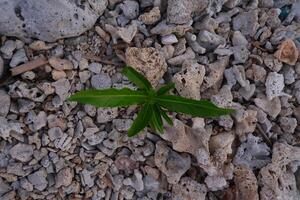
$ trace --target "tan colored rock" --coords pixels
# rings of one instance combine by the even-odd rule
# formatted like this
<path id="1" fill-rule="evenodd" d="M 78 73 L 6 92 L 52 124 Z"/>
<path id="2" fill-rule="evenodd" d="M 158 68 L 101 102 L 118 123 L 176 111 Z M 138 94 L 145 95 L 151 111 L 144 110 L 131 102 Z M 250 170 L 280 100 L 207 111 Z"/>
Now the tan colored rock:
<path id="1" fill-rule="evenodd" d="M 205 200 L 207 190 L 206 186 L 197 182 L 189 177 L 185 177 L 183 178 L 182 178 L 179 184 L 175 184 L 172 189 L 172 200 Z"/>
<path id="2" fill-rule="evenodd" d="M 122 27 L 118 28 L 117 35 L 123 40 L 127 43 L 130 43 L 133 39 L 136 34 L 138 29 L 137 30 L 137 25 L 134 23 L 126 27 Z"/>
<path id="3" fill-rule="evenodd" d="M 274 56 L 280 60 L 281 61 L 290 65 L 295 65 L 298 59 L 299 53 L 299 52 L 295 44 L 292 39 L 288 39 L 284 41 L 284 42 L 279 45 L 278 49 L 275 53 Z"/>
<path id="4" fill-rule="evenodd" d="M 243 200 L 259 200 L 258 189 L 258 185 L 256 177 L 252 170 L 244 165 L 240 165 L 234 168 L 234 182 L 236 187 L 238 191 L 237 194 L 238 194 L 238 198 L 236 199 Z"/>
<path id="5" fill-rule="evenodd" d="M 160 141 L 156 143 L 156 148 L 154 157 L 155 161 L 155 164 L 161 172 L 165 174 L 169 183 L 174 184 L 178 183 L 182 175 L 190 168 L 191 164 L 191 159 L 189 155 L 187 154 L 180 154 L 174 151 L 163 142 L 161 141 Z"/>
<path id="6" fill-rule="evenodd" d="M 241 110 L 243 111 L 237 111 L 235 115 L 236 117 L 236 132 L 239 137 L 241 141 L 245 141 L 248 133 L 253 133 L 256 127 L 257 119 L 256 114 L 257 116 L 257 111 L 253 110 L 245 110 L 247 111 Z"/>
<path id="7" fill-rule="evenodd" d="M 47 44 L 43 41 L 38 40 L 33 42 L 28 46 L 33 50 L 38 51 L 44 50 L 48 50 L 54 47 L 56 45 L 54 44 Z"/>
<path id="8" fill-rule="evenodd" d="M 140 20 L 146 24 L 149 25 L 156 23 L 160 18 L 161 16 L 159 7 L 154 7 L 153 9 L 148 12 L 145 13 L 139 16 L 139 20 Z"/>
<path id="9" fill-rule="evenodd" d="M 220 133 L 216 135 L 211 137 L 211 139 L 209 141 L 209 148 L 211 153 L 214 153 L 216 150 L 221 149 L 225 152 L 229 154 L 233 153 L 232 152 L 232 148 L 231 147 L 235 137 L 234 136 L 233 134 L 229 132 L 224 132 L 226 133 Z"/>
<path id="10" fill-rule="evenodd" d="M 49 64 L 55 69 L 60 71 L 67 70 L 71 70 L 73 69 L 73 65 L 72 62 L 66 59 L 62 59 L 55 57 L 53 57 L 49 59 Z"/>
<path id="11" fill-rule="evenodd" d="M 210 136 L 210 134 L 203 129 L 193 129 L 187 126 L 179 120 L 175 119 L 174 121 L 174 125 L 165 127 L 165 133 L 161 135 L 162 138 L 172 143 L 172 145 L 173 149 L 179 152 L 184 152 L 189 153 L 195 156 L 198 149 L 203 147 L 207 148 L 208 147 L 208 143 Z"/>
<path id="12" fill-rule="evenodd" d="M 294 174 L 297 169 L 299 165 L 300 159 L 300 148 L 298 147 L 289 145 L 285 143 L 275 143 L 273 146 L 272 162 L 260 170 L 258 178 L 259 184 L 260 186 L 261 184 L 260 197 L 261 200 L 271 200 L 275 199 L 290 200 L 297 200 L 300 198 L 296 183 L 295 175 Z"/>
<path id="13" fill-rule="evenodd" d="M 281 102 L 279 98 L 277 97 L 276 96 L 273 100 L 269 101 L 266 97 L 261 97 L 263 98 L 255 98 L 254 101 L 256 106 L 260 108 L 270 116 L 274 118 L 276 118 L 279 113 L 280 113 L 281 109 Z"/>
<path id="14" fill-rule="evenodd" d="M 183 70 L 175 74 L 173 78 L 173 82 L 175 83 L 175 86 L 180 95 L 185 97 L 199 100 L 201 98 L 200 95 L 200 88 L 202 84 L 204 76 L 205 76 L 205 68 L 204 66 L 199 64 L 195 61 L 191 60 L 186 60 L 183 64 L 182 69 Z"/>
<path id="15" fill-rule="evenodd" d="M 56 81 L 63 78 L 67 77 L 66 73 L 64 71 L 52 70 L 51 74 L 54 81 L 55 79 Z"/>
<path id="16" fill-rule="evenodd" d="M 167 65 L 165 59 L 156 49 L 151 47 L 149 48 L 144 48 L 129 47 L 126 51 L 126 64 L 134 68 L 141 73 L 144 74 L 153 86 L 157 86 L 157 85 L 159 81 L 167 70 Z"/>

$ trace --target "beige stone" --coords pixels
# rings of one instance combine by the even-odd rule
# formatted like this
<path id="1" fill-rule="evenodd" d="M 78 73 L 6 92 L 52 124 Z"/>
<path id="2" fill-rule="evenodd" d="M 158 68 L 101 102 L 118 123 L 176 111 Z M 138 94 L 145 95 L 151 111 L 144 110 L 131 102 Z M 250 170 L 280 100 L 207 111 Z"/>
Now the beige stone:
<path id="1" fill-rule="evenodd" d="M 280 60 L 281 61 L 290 65 L 295 65 L 298 59 L 299 53 L 299 52 L 295 44 L 292 39 L 288 39 L 284 41 L 284 42 L 279 45 L 278 49 L 275 53 L 274 56 Z"/>
<path id="2" fill-rule="evenodd" d="M 167 65 L 165 59 L 156 49 L 151 47 L 149 48 L 144 48 L 129 47 L 126 51 L 126 64 L 134 68 L 141 73 L 144 74 L 153 86 L 157 86 L 157 85 L 159 81 L 167 70 Z"/>

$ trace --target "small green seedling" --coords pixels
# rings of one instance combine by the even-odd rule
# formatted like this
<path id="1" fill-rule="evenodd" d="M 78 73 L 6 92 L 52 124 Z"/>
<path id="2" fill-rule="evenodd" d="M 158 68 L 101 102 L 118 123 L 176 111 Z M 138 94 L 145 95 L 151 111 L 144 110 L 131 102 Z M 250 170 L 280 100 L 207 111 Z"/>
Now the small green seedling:
<path id="1" fill-rule="evenodd" d="M 232 113 L 235 110 L 229 109 L 219 108 L 209 101 L 205 100 L 195 100 L 167 94 L 169 91 L 175 87 L 174 83 L 169 83 L 161 87 L 157 90 L 154 89 L 146 78 L 131 67 L 124 67 L 123 74 L 139 88 L 136 90 L 132 90 L 127 88 L 119 89 L 107 89 L 99 90 L 93 89 L 81 91 L 70 97 L 69 100 L 92 105 L 99 107 L 122 107 L 136 104 L 140 105 L 141 108 L 137 116 L 128 132 L 128 136 L 134 136 L 137 134 L 149 125 L 156 132 L 163 133 L 163 119 L 172 126 L 173 122 L 166 112 L 166 110 L 171 111 L 178 112 L 190 115 L 194 117 L 215 117 Z"/>

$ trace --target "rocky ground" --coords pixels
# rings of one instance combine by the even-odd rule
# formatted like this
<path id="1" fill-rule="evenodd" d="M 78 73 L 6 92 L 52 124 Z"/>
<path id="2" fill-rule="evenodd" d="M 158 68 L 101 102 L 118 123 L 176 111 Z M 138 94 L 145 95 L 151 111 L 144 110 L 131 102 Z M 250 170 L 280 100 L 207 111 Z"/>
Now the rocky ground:
<path id="1" fill-rule="evenodd" d="M 294 0 L 89 0 L 26 0 L 0 0 L 0 77 L 0 200 L 21 199 L 65 199 L 120 200 L 124 199 L 153 200 L 300 200 L 300 195 L 300 103 L 300 63 L 298 59 L 300 47 L 300 1 Z M 174 127 L 166 126 L 164 135 L 157 135 L 148 130 L 133 138 L 127 138 L 126 133 L 137 113 L 137 107 L 109 109 L 98 109 L 92 106 L 73 103 L 66 100 L 71 94 L 86 88 L 135 87 L 120 73 L 125 63 L 144 73 L 155 87 L 172 80 L 176 85 L 175 94 L 196 99 L 209 99 L 219 106 L 237 109 L 234 114 L 214 119 L 191 118 L 180 114 L 169 113 L 174 120 Z M 16 73 L 21 67 L 26 70 Z"/>

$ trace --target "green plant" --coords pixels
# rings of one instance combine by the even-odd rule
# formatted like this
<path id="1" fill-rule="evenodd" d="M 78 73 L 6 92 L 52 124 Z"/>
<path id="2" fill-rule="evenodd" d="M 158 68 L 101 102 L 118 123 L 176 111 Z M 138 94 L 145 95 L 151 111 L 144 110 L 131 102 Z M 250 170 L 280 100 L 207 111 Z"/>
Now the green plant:
<path id="1" fill-rule="evenodd" d="M 169 91 L 175 87 L 174 83 L 169 83 L 161 87 L 155 91 L 148 80 L 141 74 L 130 67 L 124 67 L 123 73 L 127 78 L 137 86 L 139 90 L 132 90 L 127 88 L 119 89 L 110 89 L 98 90 L 92 89 L 78 92 L 69 98 L 69 100 L 93 105 L 99 107 L 122 107 L 137 104 L 141 106 L 141 108 L 137 116 L 128 132 L 128 136 L 134 136 L 149 125 L 155 131 L 163 133 L 163 119 L 171 125 L 173 124 L 171 119 L 166 112 L 166 110 L 183 113 L 199 117 L 215 117 L 232 113 L 232 109 L 219 108 L 209 101 L 205 100 L 195 100 L 167 94 Z"/>

